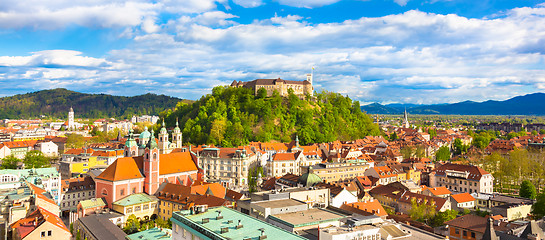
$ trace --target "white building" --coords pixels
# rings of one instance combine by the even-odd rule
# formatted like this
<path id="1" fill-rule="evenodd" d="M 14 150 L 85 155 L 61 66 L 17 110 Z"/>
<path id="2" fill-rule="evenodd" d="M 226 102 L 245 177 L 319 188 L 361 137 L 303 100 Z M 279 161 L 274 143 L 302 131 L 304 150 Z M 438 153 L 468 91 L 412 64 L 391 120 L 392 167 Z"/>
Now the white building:
<path id="1" fill-rule="evenodd" d="M 21 187 L 26 181 L 31 183 L 45 190 L 51 194 L 54 201 L 58 203 L 60 198 L 61 190 L 61 178 L 59 172 L 53 167 L 48 168 L 26 169 L 6 169 L 0 170 L 0 189 L 13 189 Z"/>
<path id="2" fill-rule="evenodd" d="M 350 191 L 344 189 L 336 195 L 335 196 L 331 196 L 331 201 L 330 205 L 335 207 L 340 208 L 343 204 L 356 202 L 358 201 L 358 197 L 350 192 Z"/>
<path id="3" fill-rule="evenodd" d="M 489 173 L 479 167 L 470 165 L 465 165 L 448 163 L 436 168 L 435 173 L 430 175 L 430 183 L 431 187 L 441 187 L 443 186 L 454 192 L 458 192 L 462 193 L 466 192 L 470 193 L 493 193 L 493 187 L 494 177 Z"/>
<path id="4" fill-rule="evenodd" d="M 58 155 L 58 145 L 54 143 L 51 141 L 47 142 L 40 142 L 35 145 L 35 150 L 41 151 L 45 156 L 53 157 Z"/>

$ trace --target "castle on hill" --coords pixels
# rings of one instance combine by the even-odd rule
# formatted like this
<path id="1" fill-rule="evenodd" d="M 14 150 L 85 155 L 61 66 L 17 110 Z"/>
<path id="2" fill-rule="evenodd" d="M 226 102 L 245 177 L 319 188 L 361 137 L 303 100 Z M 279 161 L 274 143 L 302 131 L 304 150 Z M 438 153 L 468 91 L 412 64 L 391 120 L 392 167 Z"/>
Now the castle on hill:
<path id="1" fill-rule="evenodd" d="M 234 80 L 230 86 L 233 87 L 242 87 L 252 89 L 252 90 L 256 96 L 258 91 L 261 87 L 267 90 L 267 96 L 271 96 L 275 90 L 282 96 L 288 96 L 288 90 L 291 89 L 293 90 L 295 95 L 303 95 L 308 94 L 312 96 L 314 90 L 312 84 L 312 74 L 307 74 L 307 79 L 303 81 L 284 80 L 280 78 L 274 79 L 258 79 L 246 82 L 238 81 Z"/>

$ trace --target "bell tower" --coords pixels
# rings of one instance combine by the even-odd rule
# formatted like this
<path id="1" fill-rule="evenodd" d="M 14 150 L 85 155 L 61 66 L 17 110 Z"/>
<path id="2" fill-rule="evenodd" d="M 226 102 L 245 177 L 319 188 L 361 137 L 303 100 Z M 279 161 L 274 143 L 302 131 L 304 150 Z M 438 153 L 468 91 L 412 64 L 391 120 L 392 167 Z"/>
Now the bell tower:
<path id="1" fill-rule="evenodd" d="M 144 152 L 144 156 L 143 165 L 145 178 L 144 183 L 144 191 L 150 195 L 154 195 L 157 190 L 159 186 L 159 150 L 154 136 L 154 132 L 152 129 L 150 138 L 145 148 Z"/>
<path id="2" fill-rule="evenodd" d="M 182 148 L 182 134 L 180 128 L 179 129 L 178 119 L 176 119 L 176 127 L 175 127 L 173 132 L 172 141 L 176 144 L 176 148 Z"/>
<path id="3" fill-rule="evenodd" d="M 158 135 L 159 141 L 158 146 L 162 154 L 166 154 L 168 152 L 169 148 L 168 134 L 166 129 L 165 126 L 164 119 L 162 123 L 162 129 L 161 127 L 160 132 Z"/>

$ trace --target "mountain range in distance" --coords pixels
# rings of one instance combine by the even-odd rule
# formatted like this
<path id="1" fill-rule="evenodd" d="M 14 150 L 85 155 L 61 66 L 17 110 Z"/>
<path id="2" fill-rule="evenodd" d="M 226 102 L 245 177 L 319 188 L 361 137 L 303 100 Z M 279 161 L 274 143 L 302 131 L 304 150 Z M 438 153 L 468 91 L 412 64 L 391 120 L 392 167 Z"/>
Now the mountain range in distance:
<path id="1" fill-rule="evenodd" d="M 71 106 L 74 110 L 76 118 L 99 118 L 116 117 L 129 118 L 135 115 L 156 115 L 163 110 L 173 108 L 181 101 L 189 103 L 194 101 L 181 99 L 173 97 L 148 93 L 147 94 L 129 97 L 123 96 L 116 96 L 105 94 L 89 94 L 72 91 L 62 88 L 44 90 L 0 98 L 0 119 L 5 119 L 34 118 L 42 116 L 61 118 L 66 118 L 68 112 Z"/>
<path id="2" fill-rule="evenodd" d="M 526 95 L 514 97 L 510 99 L 502 101 L 498 101 L 490 100 L 482 102 L 467 101 L 449 104 L 420 105 L 412 104 L 392 104 L 382 105 L 378 103 L 369 104 L 361 107 L 361 109 L 369 114 L 403 114 L 406 108 L 408 113 L 412 114 L 443 115 L 545 115 L 545 93 L 534 93 Z"/>

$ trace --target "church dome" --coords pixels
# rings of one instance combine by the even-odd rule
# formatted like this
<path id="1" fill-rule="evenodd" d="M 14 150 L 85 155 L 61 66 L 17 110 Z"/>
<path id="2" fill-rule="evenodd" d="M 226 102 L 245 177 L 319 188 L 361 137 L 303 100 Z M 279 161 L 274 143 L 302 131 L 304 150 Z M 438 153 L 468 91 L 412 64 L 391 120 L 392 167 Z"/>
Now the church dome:
<path id="1" fill-rule="evenodd" d="M 322 182 L 322 180 L 317 174 L 311 173 L 312 168 L 310 166 L 309 168 L 309 172 L 308 172 L 304 174 L 299 177 L 298 182 L 302 184 L 306 187 L 310 187 Z"/>
<path id="2" fill-rule="evenodd" d="M 139 138 L 140 140 L 145 139 L 149 139 L 151 135 L 151 133 L 149 132 L 147 127 L 145 127 L 145 129 L 139 136 Z"/>
<path id="3" fill-rule="evenodd" d="M 155 137 L 153 137 L 153 132 L 154 134 L 153 129 L 150 135 L 152 136 L 148 142 L 147 143 L 146 147 L 150 149 L 153 149 L 158 147 L 157 143 L 155 139 Z"/>

